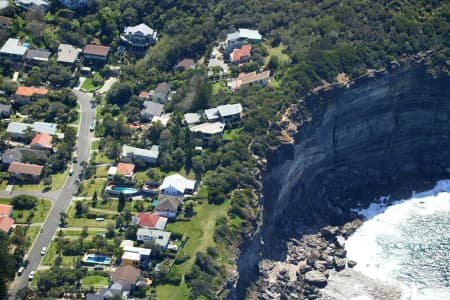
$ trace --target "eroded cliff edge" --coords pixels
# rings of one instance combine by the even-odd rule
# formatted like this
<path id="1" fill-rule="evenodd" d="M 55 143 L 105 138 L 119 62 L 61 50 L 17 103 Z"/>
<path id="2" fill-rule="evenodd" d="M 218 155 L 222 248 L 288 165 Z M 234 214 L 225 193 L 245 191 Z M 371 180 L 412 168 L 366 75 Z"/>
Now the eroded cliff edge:
<path id="1" fill-rule="evenodd" d="M 427 67 L 424 63 L 410 59 L 396 66 L 395 70 L 373 72 L 346 86 L 335 87 L 306 97 L 294 118 L 298 124 L 292 143 L 280 145 L 269 157 L 268 173 L 264 175 L 264 233 L 265 239 L 277 234 L 276 230 L 291 220 L 300 220 L 304 224 L 341 224 L 352 217 L 350 208 L 363 206 L 381 194 L 407 189 L 419 188 L 422 183 L 449 175 L 450 159 L 450 76 L 434 78 L 426 72 Z"/>

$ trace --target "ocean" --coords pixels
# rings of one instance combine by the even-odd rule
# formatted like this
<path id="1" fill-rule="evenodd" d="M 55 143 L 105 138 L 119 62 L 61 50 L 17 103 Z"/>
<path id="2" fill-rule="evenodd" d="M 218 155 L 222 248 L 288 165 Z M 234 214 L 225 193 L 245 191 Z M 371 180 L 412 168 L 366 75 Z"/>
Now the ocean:
<path id="1" fill-rule="evenodd" d="M 450 180 L 443 180 L 438 182 L 434 188 L 428 191 L 413 194 L 411 198 L 395 201 L 389 201 L 390 205 L 385 204 L 389 198 L 385 197 L 380 198 L 381 203 L 375 203 L 365 210 L 359 210 L 367 219 L 364 224 L 346 241 L 347 257 L 358 262 L 354 269 L 371 278 L 376 279 L 401 288 L 403 295 L 403 299 L 418 300 L 437 300 L 450 299 Z"/>

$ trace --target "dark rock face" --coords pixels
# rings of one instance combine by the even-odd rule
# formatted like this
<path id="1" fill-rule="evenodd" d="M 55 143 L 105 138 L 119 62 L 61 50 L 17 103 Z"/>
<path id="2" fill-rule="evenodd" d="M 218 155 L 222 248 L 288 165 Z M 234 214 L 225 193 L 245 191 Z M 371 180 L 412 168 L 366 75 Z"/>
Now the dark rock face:
<path id="1" fill-rule="evenodd" d="M 432 78 L 426 74 L 424 64 L 408 62 L 389 72 L 379 71 L 357 80 L 348 87 L 339 87 L 307 97 L 303 102 L 312 116 L 307 120 L 303 120 L 294 139 L 294 144 L 285 144 L 276 149 L 268 159 L 269 166 L 264 178 L 264 238 L 266 245 L 277 228 L 288 220 L 301 220 L 302 224 L 325 225 L 339 225 L 353 218 L 350 208 L 365 206 L 377 196 L 387 193 L 406 191 L 410 192 L 424 182 L 447 176 L 450 163 L 450 77 Z"/>

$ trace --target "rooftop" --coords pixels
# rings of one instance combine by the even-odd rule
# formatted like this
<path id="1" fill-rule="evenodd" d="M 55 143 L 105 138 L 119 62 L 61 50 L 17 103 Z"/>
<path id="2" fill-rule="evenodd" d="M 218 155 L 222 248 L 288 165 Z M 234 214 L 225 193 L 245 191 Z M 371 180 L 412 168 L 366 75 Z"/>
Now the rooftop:
<path id="1" fill-rule="evenodd" d="M 184 193 L 186 189 L 193 190 L 195 189 L 196 181 L 187 179 L 181 175 L 177 173 L 176 174 L 170 175 L 165 177 L 160 187 L 160 190 L 165 189 L 170 187 L 174 187 L 174 188 L 182 193 Z"/>
<path id="2" fill-rule="evenodd" d="M 164 230 L 165 227 L 168 219 L 165 217 L 160 216 L 156 214 L 148 213 L 139 213 L 137 217 L 137 225 L 141 227 L 153 228 L 161 230 Z"/>
<path id="3" fill-rule="evenodd" d="M 135 26 L 126 26 L 124 29 L 124 33 L 127 34 L 133 34 L 142 35 L 146 36 L 149 35 L 153 37 L 156 33 L 152 28 L 143 23 L 140 24 Z"/>
<path id="4" fill-rule="evenodd" d="M 147 100 L 143 102 L 143 105 L 144 107 L 142 111 L 143 113 L 148 114 L 154 116 L 161 116 L 164 110 L 164 105 L 153 101 Z"/>
<path id="5" fill-rule="evenodd" d="M 241 58 L 244 57 L 248 56 L 249 58 L 251 51 L 252 47 L 251 44 L 247 44 L 238 49 L 234 49 L 232 53 L 230 54 L 230 58 L 231 62 L 240 62 Z"/>
<path id="6" fill-rule="evenodd" d="M 30 97 L 36 94 L 42 95 L 46 95 L 48 92 L 48 90 L 43 88 L 28 87 L 24 86 L 19 86 L 15 94 L 19 96 L 28 96 Z"/>
<path id="7" fill-rule="evenodd" d="M 141 272 L 139 269 L 133 266 L 129 265 L 123 265 L 125 266 L 118 267 L 115 271 L 110 273 L 113 282 L 120 281 L 124 281 L 133 284 L 135 284 L 138 280 L 140 276 Z"/>
<path id="8" fill-rule="evenodd" d="M 33 164 L 29 164 L 17 162 L 14 162 L 9 165 L 8 172 L 15 173 L 31 175 L 36 176 L 40 176 L 42 172 L 43 168 L 43 166 Z"/>
<path id="9" fill-rule="evenodd" d="M 0 22 L 1 24 L 10 25 L 13 21 L 15 19 L 4 16 L 0 16 Z M 2 9 L 1 6 L 0 9 Z"/>
<path id="10" fill-rule="evenodd" d="M 187 69 L 195 67 L 195 61 L 192 59 L 187 58 L 182 60 L 175 65 L 175 68 L 178 69 L 178 68 Z"/>
<path id="11" fill-rule="evenodd" d="M 2 48 L 0 49 L 0 53 L 12 55 L 19 55 L 24 56 L 28 49 L 29 48 L 22 46 L 19 39 L 15 38 L 9 38 L 4 44 Z"/>
<path id="12" fill-rule="evenodd" d="M 140 255 L 146 256 L 150 256 L 151 252 L 151 249 L 144 248 L 140 247 L 128 246 L 123 246 L 122 249 L 127 252 L 134 253 L 136 253 Z"/>
<path id="13" fill-rule="evenodd" d="M 135 165 L 131 163 L 127 163 L 119 162 L 117 166 L 117 174 L 121 175 L 125 175 L 129 176 L 132 175 L 135 167 Z"/>
<path id="14" fill-rule="evenodd" d="M 242 81 L 242 84 L 244 84 L 252 82 L 259 80 L 266 79 L 270 77 L 270 71 L 265 71 L 260 73 L 256 73 L 256 71 L 248 73 L 241 73 L 238 78 L 238 79 Z"/>
<path id="15" fill-rule="evenodd" d="M 261 40 L 262 38 L 261 34 L 256 30 L 247 29 L 243 28 L 239 28 L 238 31 L 235 32 L 227 35 L 227 41 L 232 40 L 240 39 L 241 38 L 246 39 L 257 40 Z"/>
<path id="16" fill-rule="evenodd" d="M 45 147 L 46 148 L 52 148 L 52 136 L 49 135 L 45 133 L 38 133 L 33 139 L 30 144 L 31 145 L 39 144 Z"/>
<path id="17" fill-rule="evenodd" d="M 123 145 L 122 150 L 122 156 L 127 156 L 129 152 L 130 153 L 137 156 L 146 157 L 150 158 L 157 159 L 159 155 L 159 146 L 153 145 L 150 150 L 146 149 L 138 148 L 126 145 Z"/>
<path id="18" fill-rule="evenodd" d="M 183 198 L 178 196 L 174 196 L 170 195 L 160 194 L 158 198 L 158 203 L 155 209 L 155 211 L 164 212 L 176 212 L 181 204 L 183 203 Z"/>
<path id="19" fill-rule="evenodd" d="M 156 87 L 154 91 L 157 93 L 161 93 L 166 94 L 170 92 L 170 85 L 166 82 L 163 82 L 159 83 Z"/>
<path id="20" fill-rule="evenodd" d="M 77 48 L 72 45 L 68 44 L 60 44 L 58 48 L 57 60 L 58 62 L 69 63 L 73 63 L 77 60 L 80 53 L 81 53 L 81 49 Z"/>
<path id="21" fill-rule="evenodd" d="M 216 122 L 214 123 L 203 123 L 192 127 L 189 129 L 193 132 L 198 132 L 209 135 L 213 135 L 218 134 L 223 132 L 225 127 L 225 124 L 220 122 Z"/>
<path id="22" fill-rule="evenodd" d="M 14 220 L 11 218 L 7 216 L 2 216 L 4 217 L 0 217 L 0 231 L 4 231 L 2 232 L 7 233 L 11 230 L 11 228 L 14 224 Z"/>
<path id="23" fill-rule="evenodd" d="M 221 105 L 217 107 L 218 112 L 219 114 L 222 118 L 224 117 L 236 115 L 240 114 L 243 110 L 242 105 L 239 103 L 235 104 L 231 104 Z"/>
<path id="24" fill-rule="evenodd" d="M 0 216 L 9 216 L 11 211 L 13 208 L 13 206 L 12 205 L 0 204 Z"/>
<path id="25" fill-rule="evenodd" d="M 57 124 L 52 123 L 42 122 L 37 121 L 32 124 L 33 127 L 35 132 L 45 133 L 51 135 L 55 135 L 57 130 Z"/>
<path id="26" fill-rule="evenodd" d="M 185 114 L 184 115 L 184 120 L 187 125 L 195 124 L 200 123 L 201 118 L 201 114 L 199 113 L 187 113 Z"/>
<path id="27" fill-rule="evenodd" d="M 26 58 L 29 59 L 39 61 L 48 61 L 49 58 L 51 54 L 49 51 L 40 49 L 31 49 L 27 51 Z"/>
<path id="28" fill-rule="evenodd" d="M 86 45 L 83 49 L 83 53 L 89 55 L 101 56 L 105 57 L 108 56 L 109 52 L 111 48 L 107 46 L 92 45 L 92 44 L 90 45 Z"/>

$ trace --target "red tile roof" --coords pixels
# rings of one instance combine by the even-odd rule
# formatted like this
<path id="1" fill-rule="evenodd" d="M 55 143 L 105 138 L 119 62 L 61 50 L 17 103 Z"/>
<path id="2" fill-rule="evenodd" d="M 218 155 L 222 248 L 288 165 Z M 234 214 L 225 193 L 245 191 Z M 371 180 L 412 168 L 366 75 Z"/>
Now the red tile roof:
<path id="1" fill-rule="evenodd" d="M 111 48 L 106 46 L 90 45 L 86 45 L 83 50 L 84 55 L 85 54 L 99 56 L 104 56 L 104 57 L 108 56 L 109 52 Z"/>
<path id="2" fill-rule="evenodd" d="M 39 144 L 48 149 L 51 149 L 52 147 L 52 136 L 49 135 L 44 133 L 40 133 L 36 135 L 31 142 L 30 146 L 31 145 Z"/>
<path id="3" fill-rule="evenodd" d="M 150 97 L 149 96 L 149 93 L 145 91 L 141 91 L 139 95 L 139 97 L 146 98 Z"/>
<path id="4" fill-rule="evenodd" d="M 13 225 L 14 225 L 14 220 L 11 218 L 7 216 L 3 216 L 5 217 L 0 217 L 0 231 L 2 231 L 6 233 L 8 233 Z"/>
<path id="5" fill-rule="evenodd" d="M 12 162 L 14 163 L 11 163 L 8 169 L 8 172 L 13 173 L 25 174 L 29 175 L 33 175 L 37 176 L 41 175 L 43 168 L 43 166 L 33 164 L 29 164 L 17 162 Z"/>
<path id="6" fill-rule="evenodd" d="M 160 216 L 156 214 L 146 213 L 139 213 L 138 216 L 138 221 L 137 225 L 141 227 L 156 228 L 158 222 L 161 218 L 166 219 L 168 219 L 167 218 Z"/>
<path id="7" fill-rule="evenodd" d="M 16 92 L 16 95 L 23 96 L 33 96 L 34 94 L 45 95 L 48 93 L 48 89 L 30 87 L 20 86 L 19 86 Z"/>
<path id="8" fill-rule="evenodd" d="M 117 170 L 116 174 L 123 175 L 130 175 L 133 173 L 135 166 L 134 164 L 130 163 L 125 163 L 120 162 L 117 166 Z"/>
<path id="9" fill-rule="evenodd" d="M 11 211 L 13 208 L 13 206 L 9 205 L 0 204 L 0 216 L 9 216 L 11 212 Z"/>
<path id="10" fill-rule="evenodd" d="M 125 281 L 131 284 L 135 284 L 138 280 L 140 276 L 141 272 L 139 269 L 133 266 L 129 265 L 125 265 L 116 269 L 114 272 L 110 273 L 113 282 L 120 281 Z"/>
<path id="11" fill-rule="evenodd" d="M 247 45 L 243 45 L 240 49 L 234 49 L 230 56 L 231 56 L 230 58 L 231 62 L 240 62 L 242 58 L 247 56 L 250 57 L 251 47 L 252 49 L 251 44 L 245 44 Z"/>

